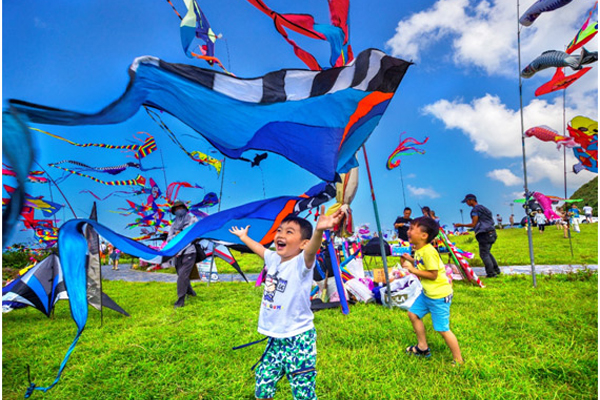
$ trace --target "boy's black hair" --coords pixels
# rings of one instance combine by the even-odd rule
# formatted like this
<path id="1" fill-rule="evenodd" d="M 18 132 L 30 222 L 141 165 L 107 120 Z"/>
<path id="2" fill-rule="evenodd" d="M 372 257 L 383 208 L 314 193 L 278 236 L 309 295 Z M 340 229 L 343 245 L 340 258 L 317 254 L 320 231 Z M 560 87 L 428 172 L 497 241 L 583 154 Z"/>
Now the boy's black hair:
<path id="1" fill-rule="evenodd" d="M 420 228 L 423 232 L 427 233 L 427 243 L 431 243 L 439 233 L 439 224 L 433 219 L 429 217 L 422 216 L 415 219 L 410 224 Z"/>
<path id="2" fill-rule="evenodd" d="M 301 237 L 304 241 L 304 239 L 310 240 L 312 236 L 313 230 L 311 223 L 304 219 L 295 215 L 291 214 L 284 218 L 281 224 L 285 222 L 293 222 L 297 224 L 300 229 Z"/>
<path id="3" fill-rule="evenodd" d="M 407 210 L 412 212 L 412 209 L 410 207 L 406 207 L 405 206 L 404 211 L 408 211 Z"/>

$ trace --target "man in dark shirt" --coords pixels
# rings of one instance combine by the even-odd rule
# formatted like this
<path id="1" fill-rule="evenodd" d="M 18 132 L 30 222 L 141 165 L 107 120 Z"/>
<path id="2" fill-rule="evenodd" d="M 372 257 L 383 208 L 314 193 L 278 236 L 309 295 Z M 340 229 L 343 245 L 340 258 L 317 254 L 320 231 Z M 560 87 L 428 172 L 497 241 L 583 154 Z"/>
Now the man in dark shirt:
<path id="1" fill-rule="evenodd" d="M 462 201 L 472 208 L 471 213 L 472 222 L 468 224 L 464 224 L 454 223 L 455 228 L 462 227 L 473 228 L 479 245 L 479 249 L 480 257 L 484 264 L 488 279 L 495 277 L 501 273 L 497 262 L 491 253 L 491 249 L 497 238 L 497 234 L 494 225 L 493 215 L 491 211 L 482 205 L 478 204 L 476 196 L 468 193 Z"/>
<path id="2" fill-rule="evenodd" d="M 396 219 L 394 226 L 396 228 L 398 237 L 404 241 L 408 241 L 408 237 L 407 233 L 409 228 L 409 225 L 412 220 L 410 217 L 412 212 L 411 208 L 406 207 L 403 212 L 403 216 Z"/>

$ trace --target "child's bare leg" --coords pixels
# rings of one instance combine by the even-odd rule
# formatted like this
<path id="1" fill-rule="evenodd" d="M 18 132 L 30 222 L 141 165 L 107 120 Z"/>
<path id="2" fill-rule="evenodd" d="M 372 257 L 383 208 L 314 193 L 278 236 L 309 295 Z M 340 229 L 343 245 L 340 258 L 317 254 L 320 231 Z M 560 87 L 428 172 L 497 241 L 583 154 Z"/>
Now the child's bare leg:
<path id="1" fill-rule="evenodd" d="M 426 339 L 426 333 L 424 325 L 421 319 L 415 314 L 409 311 L 408 315 L 412 324 L 417 337 L 418 343 L 418 347 L 420 350 L 424 350 L 428 349 L 428 345 Z"/>
<path id="2" fill-rule="evenodd" d="M 446 343 L 452 352 L 453 358 L 457 363 L 462 363 L 463 361 L 459 345 L 456 337 L 451 330 L 442 332 L 438 332 L 444 339 Z"/>

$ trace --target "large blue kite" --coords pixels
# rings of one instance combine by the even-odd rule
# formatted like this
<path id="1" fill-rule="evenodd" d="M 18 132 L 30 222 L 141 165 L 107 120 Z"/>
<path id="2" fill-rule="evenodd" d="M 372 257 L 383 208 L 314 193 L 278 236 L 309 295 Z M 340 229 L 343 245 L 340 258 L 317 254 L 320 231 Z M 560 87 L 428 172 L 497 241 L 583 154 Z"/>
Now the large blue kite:
<path id="1" fill-rule="evenodd" d="M 346 172 L 357 164 L 354 155 L 371 134 L 392 98 L 410 63 L 386 55 L 378 49 L 364 50 L 350 65 L 321 71 L 297 70 L 283 70 L 272 72 L 258 78 L 246 79 L 188 65 L 168 63 L 157 58 L 146 56 L 135 59 L 129 69 L 131 80 L 124 95 L 97 113 L 89 114 L 47 107 L 13 99 L 9 101 L 11 110 L 26 116 L 30 122 L 64 126 L 114 124 L 130 119 L 143 105 L 168 112 L 195 130 L 226 156 L 239 159 L 246 150 L 266 150 L 279 154 L 326 181 L 334 181 L 336 172 Z"/>

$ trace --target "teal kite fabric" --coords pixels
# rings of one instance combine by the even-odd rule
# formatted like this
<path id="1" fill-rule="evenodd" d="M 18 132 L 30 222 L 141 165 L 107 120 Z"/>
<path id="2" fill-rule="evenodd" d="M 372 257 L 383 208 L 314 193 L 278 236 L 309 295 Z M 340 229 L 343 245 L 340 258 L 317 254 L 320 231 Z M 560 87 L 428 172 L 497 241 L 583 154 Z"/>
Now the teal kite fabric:
<path id="1" fill-rule="evenodd" d="M 27 398 L 36 390 L 47 391 L 58 382 L 68 360 L 86 325 L 88 313 L 87 300 L 87 285 L 86 264 L 88 247 L 85 235 L 86 226 L 91 226 L 102 237 L 126 254 L 145 259 L 151 259 L 157 256 L 172 257 L 194 240 L 198 238 L 219 240 L 225 242 L 242 244 L 238 237 L 229 232 L 229 228 L 235 225 L 242 226 L 251 225 L 253 233 L 261 244 L 266 245 L 272 243 L 276 230 L 283 219 L 290 214 L 297 215 L 303 211 L 316 207 L 334 198 L 336 194 L 335 184 L 322 182 L 299 196 L 284 196 L 254 202 L 210 215 L 187 228 L 173 239 L 161 250 L 150 248 L 132 239 L 117 233 L 96 221 L 88 219 L 74 219 L 63 224 L 59 232 L 58 244 L 64 280 L 70 302 L 71 314 L 78 328 L 76 336 L 61 364 L 57 377 L 49 387 L 38 387 L 35 383 L 31 383 L 26 395 Z"/>
<path id="2" fill-rule="evenodd" d="M 357 165 L 354 155 L 374 130 L 411 63 L 388 56 L 378 50 L 370 49 L 362 52 L 347 66 L 320 71 L 298 70 L 279 70 L 254 79 L 238 78 L 215 71 L 182 64 L 172 64 L 150 56 L 137 58 L 130 67 L 131 80 L 124 94 L 98 113 L 89 114 L 52 108 L 14 99 L 9 101 L 10 107 L 36 123 L 67 126 L 113 124 L 130 119 L 143 105 L 170 113 L 205 137 L 214 147 L 230 158 L 240 158 L 246 150 L 264 150 L 277 153 L 326 181 L 333 181 L 337 172 L 345 172 Z"/>
<path id="3" fill-rule="evenodd" d="M 17 224 L 26 199 L 25 184 L 28 178 L 29 172 L 34 160 L 34 153 L 30 135 L 26 134 L 27 130 L 26 122 L 20 117 L 10 112 L 3 112 L 2 119 L 2 139 L 3 159 L 12 167 L 17 183 L 15 189 L 11 194 L 10 202 L 3 208 L 2 215 L 2 247 L 4 248 L 8 243 L 13 231 Z"/>

